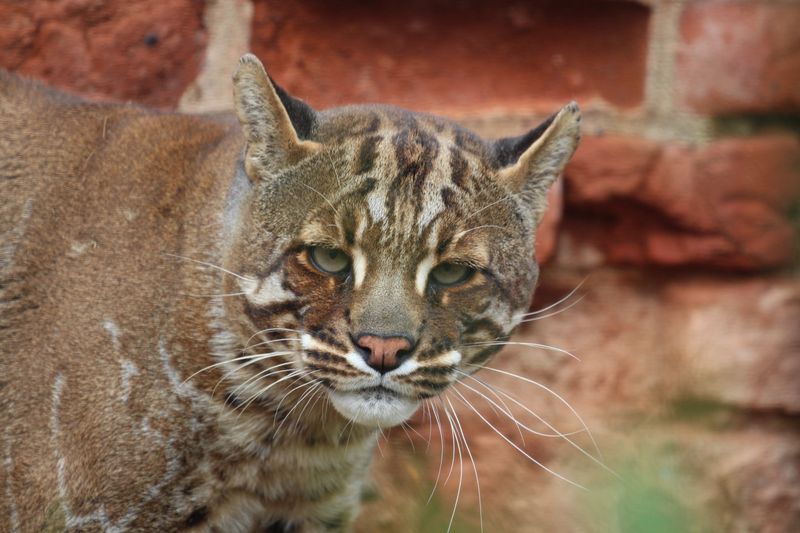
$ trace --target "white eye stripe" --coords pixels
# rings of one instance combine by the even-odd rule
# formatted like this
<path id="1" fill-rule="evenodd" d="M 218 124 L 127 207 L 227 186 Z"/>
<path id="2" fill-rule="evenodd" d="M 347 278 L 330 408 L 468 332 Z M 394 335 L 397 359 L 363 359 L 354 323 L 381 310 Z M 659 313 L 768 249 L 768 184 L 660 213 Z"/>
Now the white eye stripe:
<path id="1" fill-rule="evenodd" d="M 353 266 L 354 284 L 355 288 L 360 288 L 365 278 L 367 267 L 367 260 L 360 248 L 353 248 Z"/>
<path id="2" fill-rule="evenodd" d="M 424 295 L 427 285 L 427 283 L 430 272 L 433 268 L 435 258 L 432 252 L 418 264 L 415 282 L 415 286 L 416 290 L 419 295 Z"/>
<path id="3" fill-rule="evenodd" d="M 247 278 L 236 280 L 239 286 L 248 301 L 255 305 L 268 305 L 272 303 L 294 299 L 296 296 L 293 292 L 285 290 L 282 285 L 283 278 L 280 272 L 276 272 L 265 278 L 260 280 Z"/>

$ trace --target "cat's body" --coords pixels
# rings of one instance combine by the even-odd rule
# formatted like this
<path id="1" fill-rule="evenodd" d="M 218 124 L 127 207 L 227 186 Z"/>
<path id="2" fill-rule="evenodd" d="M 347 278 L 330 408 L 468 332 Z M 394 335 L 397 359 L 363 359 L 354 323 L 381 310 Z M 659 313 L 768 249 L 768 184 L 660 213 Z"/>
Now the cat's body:
<path id="1" fill-rule="evenodd" d="M 539 196 L 527 212 L 505 197 L 542 195 L 577 143 L 577 107 L 564 110 L 548 129 L 489 151 L 487 143 L 446 121 L 383 107 L 346 108 L 318 114 L 272 87 L 251 55 L 237 73 L 237 109 L 245 134 L 233 120 L 155 113 L 135 107 L 89 104 L 0 72 L 0 429 L 0 531 L 65 530 L 346 531 L 355 517 L 361 486 L 381 426 L 398 424 L 428 398 L 497 351 L 495 346 L 462 347 L 507 336 L 528 301 L 537 275 L 531 257 L 533 231 L 544 204 Z M 530 174 L 530 145 L 548 137 L 553 156 L 534 187 L 525 189 L 518 173 Z M 517 241 L 497 236 L 488 244 L 479 225 L 518 229 Z M 440 266 L 456 244 L 463 261 Z M 433 284 L 463 270 L 462 279 Z M 492 262 L 504 265 L 502 276 L 491 269 Z M 451 229 L 447 244 L 435 237 Z M 349 270 L 334 270 L 342 259 Z"/>

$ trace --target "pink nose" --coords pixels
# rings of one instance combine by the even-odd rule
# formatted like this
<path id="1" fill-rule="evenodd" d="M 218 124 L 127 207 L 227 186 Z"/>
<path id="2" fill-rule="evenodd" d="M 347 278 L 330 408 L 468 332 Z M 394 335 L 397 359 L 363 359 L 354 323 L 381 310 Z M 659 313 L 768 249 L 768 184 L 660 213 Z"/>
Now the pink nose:
<path id="1" fill-rule="evenodd" d="M 403 356 L 409 354 L 412 348 L 412 343 L 408 338 L 398 336 L 390 337 L 386 337 L 374 335 L 362 335 L 357 338 L 357 345 L 362 349 L 362 354 L 368 365 L 382 374 L 388 372 L 397 368 L 404 358 Z"/>

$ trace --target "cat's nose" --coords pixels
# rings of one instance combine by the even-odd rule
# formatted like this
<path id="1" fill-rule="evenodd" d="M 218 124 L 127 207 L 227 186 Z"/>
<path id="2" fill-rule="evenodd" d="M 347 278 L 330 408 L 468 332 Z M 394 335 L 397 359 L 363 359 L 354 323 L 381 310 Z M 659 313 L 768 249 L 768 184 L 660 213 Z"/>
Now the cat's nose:
<path id="1" fill-rule="evenodd" d="M 355 342 L 357 348 L 360 353 L 369 366 L 382 374 L 389 372 L 399 367 L 402 362 L 406 360 L 413 350 L 415 343 L 410 337 L 402 336 L 387 336 L 371 334 L 361 334 L 356 337 Z"/>

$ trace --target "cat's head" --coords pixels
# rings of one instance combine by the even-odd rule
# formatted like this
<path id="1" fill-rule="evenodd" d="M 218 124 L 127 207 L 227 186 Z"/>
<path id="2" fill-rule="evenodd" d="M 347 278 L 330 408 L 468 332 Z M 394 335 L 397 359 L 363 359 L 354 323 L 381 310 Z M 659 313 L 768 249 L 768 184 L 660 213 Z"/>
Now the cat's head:
<path id="1" fill-rule="evenodd" d="M 423 399 L 437 395 L 454 382 L 479 369 L 499 348 L 498 341 L 506 340 L 528 306 L 539 273 L 534 257 L 534 232 L 545 208 L 545 195 L 576 148 L 579 138 L 580 109 L 573 102 L 535 129 L 519 137 L 488 141 L 446 119 L 384 106 L 354 106 L 317 112 L 274 85 L 255 56 L 245 55 L 234 78 L 235 104 L 246 141 L 239 186 L 235 188 L 234 242 L 225 266 L 241 276 L 230 280 L 232 290 L 243 294 L 226 300 L 229 315 L 237 316 L 240 333 L 250 352 L 269 354 L 246 371 L 252 377 L 268 368 L 288 384 L 317 380 L 338 412 L 349 419 L 368 426 L 385 427 L 407 420 Z"/>

